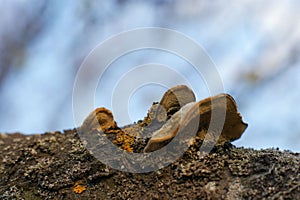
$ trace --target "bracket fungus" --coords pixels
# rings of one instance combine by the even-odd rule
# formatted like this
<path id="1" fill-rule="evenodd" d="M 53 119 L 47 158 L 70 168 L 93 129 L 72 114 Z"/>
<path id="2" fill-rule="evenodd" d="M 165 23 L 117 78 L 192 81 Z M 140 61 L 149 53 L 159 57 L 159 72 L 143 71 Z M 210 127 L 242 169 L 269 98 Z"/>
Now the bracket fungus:
<path id="1" fill-rule="evenodd" d="M 226 94 L 221 94 L 202 100 L 202 101 L 190 103 L 184 106 L 167 121 L 162 128 L 154 132 L 152 136 L 144 150 L 144 152 L 150 152 L 158 149 L 162 147 L 165 142 L 170 140 L 175 137 L 180 129 L 185 130 L 185 127 L 190 125 L 192 120 L 197 119 L 200 123 L 194 124 L 198 130 L 197 134 L 203 141 L 207 135 L 218 144 L 224 144 L 222 143 L 233 141 L 241 137 L 242 133 L 244 132 L 248 125 L 242 121 L 241 115 L 237 112 L 237 108 L 236 104 L 234 100 L 230 95 Z M 218 124 L 222 126 L 220 131 L 220 134 L 216 133 L 219 130 L 211 129 L 217 131 L 207 132 L 210 126 L 211 118 L 213 110 L 214 110 L 216 114 L 214 117 L 218 120 L 218 119 L 222 120 L 222 114 L 224 123 Z"/>
<path id="2" fill-rule="evenodd" d="M 146 117 L 138 122 L 121 128 L 119 128 L 114 120 L 112 112 L 105 108 L 97 108 L 87 117 L 80 129 L 82 131 L 88 132 L 93 130 L 113 136 L 111 141 L 116 145 L 129 152 L 149 152 L 157 150 L 161 148 L 176 136 L 181 129 L 186 132 L 190 131 L 191 122 L 196 121 L 196 133 L 195 135 L 202 140 L 213 140 L 216 144 L 221 145 L 226 142 L 230 142 L 240 138 L 247 127 L 246 123 L 242 121 L 242 117 L 238 111 L 236 103 L 232 96 L 228 94 L 220 94 L 197 102 L 193 91 L 185 85 L 178 85 L 168 90 L 163 96 L 160 102 L 152 105 Z M 140 138 L 143 138 L 142 143 Z M 143 146 L 137 148 L 137 146 Z"/>

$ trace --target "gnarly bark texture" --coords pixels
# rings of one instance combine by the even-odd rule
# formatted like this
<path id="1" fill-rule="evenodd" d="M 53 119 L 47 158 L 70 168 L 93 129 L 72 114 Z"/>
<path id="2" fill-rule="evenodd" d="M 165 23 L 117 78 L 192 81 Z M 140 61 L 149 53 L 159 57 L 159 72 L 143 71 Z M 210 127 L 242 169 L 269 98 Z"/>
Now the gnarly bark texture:
<path id="1" fill-rule="evenodd" d="M 231 199 L 260 199 L 264 197 L 268 199 L 300 199 L 300 154 L 272 149 L 258 150 L 239 148 L 227 143 L 223 146 L 216 147 L 206 156 L 199 158 L 199 147 L 202 142 L 197 142 L 178 160 L 169 166 L 158 171 L 145 174 L 134 174 L 117 171 L 103 164 L 94 158 L 84 147 L 75 130 L 69 130 L 62 133 L 58 132 L 29 136 L 18 134 L 0 134 L 0 199 Z"/>

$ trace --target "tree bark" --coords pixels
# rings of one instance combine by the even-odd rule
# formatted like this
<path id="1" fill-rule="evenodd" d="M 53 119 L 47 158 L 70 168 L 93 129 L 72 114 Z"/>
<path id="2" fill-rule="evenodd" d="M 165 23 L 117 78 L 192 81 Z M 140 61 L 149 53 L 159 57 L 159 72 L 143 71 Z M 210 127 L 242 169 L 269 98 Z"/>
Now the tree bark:
<path id="1" fill-rule="evenodd" d="M 115 170 L 103 164 L 97 160 L 86 150 L 75 129 L 62 132 L 48 133 L 38 135 L 8 134 L 0 134 L 0 199 L 259 199 L 263 198 L 272 199 L 300 199 L 300 154 L 296 153 L 274 149 L 257 150 L 246 148 L 238 148 L 228 143 L 222 146 L 215 147 L 208 155 L 200 158 L 197 143 L 190 147 L 182 157 L 170 165 L 157 171 L 144 174 L 132 174 Z"/>

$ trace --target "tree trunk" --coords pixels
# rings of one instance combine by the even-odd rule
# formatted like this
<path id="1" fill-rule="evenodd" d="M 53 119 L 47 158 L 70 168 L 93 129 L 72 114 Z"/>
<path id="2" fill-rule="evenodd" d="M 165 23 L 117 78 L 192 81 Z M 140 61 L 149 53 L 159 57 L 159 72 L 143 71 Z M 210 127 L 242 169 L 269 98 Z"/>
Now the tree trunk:
<path id="1" fill-rule="evenodd" d="M 259 199 L 263 198 L 272 199 L 300 199 L 300 158 L 299 153 L 295 153 L 273 149 L 257 150 L 245 148 L 237 148 L 229 143 L 215 148 L 206 156 L 199 158 L 198 152 L 196 143 L 179 159 L 170 165 L 157 171 L 144 174 L 132 174 L 115 170 L 103 164 L 97 160 L 86 150 L 74 129 L 67 131 L 28 136 L 20 134 L 0 134 L 0 199 Z"/>

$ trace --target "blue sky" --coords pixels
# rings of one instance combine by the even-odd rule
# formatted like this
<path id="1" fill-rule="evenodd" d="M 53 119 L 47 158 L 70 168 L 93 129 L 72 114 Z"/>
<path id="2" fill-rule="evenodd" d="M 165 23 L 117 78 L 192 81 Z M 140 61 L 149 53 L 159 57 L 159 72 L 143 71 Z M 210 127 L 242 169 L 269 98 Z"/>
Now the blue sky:
<path id="1" fill-rule="evenodd" d="M 13 41 L 25 41 L 21 33 L 28 31 L 29 27 L 22 27 L 27 18 L 36 14 L 40 17 L 41 29 L 26 45 L 21 52 L 11 55 L 13 61 L 2 83 L 0 97 L 0 132 L 19 132 L 30 134 L 73 128 L 74 124 L 72 109 L 72 92 L 76 74 L 83 60 L 97 45 L 113 35 L 133 28 L 144 27 L 162 27 L 176 30 L 194 39 L 205 49 L 215 64 L 222 78 L 225 91 L 234 96 L 245 121 L 249 123 L 249 127 L 240 140 L 233 143 L 239 146 L 261 148 L 278 147 L 295 151 L 300 151 L 300 126 L 298 122 L 300 110 L 297 104 L 300 98 L 299 63 L 300 26 L 299 1 L 245 1 L 241 3 L 220 1 L 211 2 L 201 1 L 142 1 L 125 1 L 122 5 L 116 1 L 62 1 L 54 0 L 50 2 L 38 1 L 4 1 L 0 8 L 3 17 L 0 21 L 0 33 L 1 37 L 0 48 L 3 52 L 6 37 Z M 168 65 L 177 70 L 189 80 L 195 90 L 198 100 L 207 97 L 209 93 L 202 80 L 195 76 L 185 61 L 178 57 L 155 51 L 141 51 L 123 57 L 111 67 L 107 74 L 106 85 L 114 83 L 127 71 L 139 64 L 154 62 Z M 164 91 L 163 87 L 152 85 L 136 91 L 129 101 L 128 108 L 133 121 L 140 119 L 145 114 L 152 101 L 158 101 Z M 111 94 L 111 87 L 99 87 L 96 106 L 104 106 L 112 109 L 109 95 L 105 96 L 99 94 Z M 168 78 L 175 85 L 182 82 L 171 76 L 161 78 Z M 35 13 L 37 9 L 45 2 L 43 13 Z M 125 122 L 120 113 L 116 120 Z"/>

